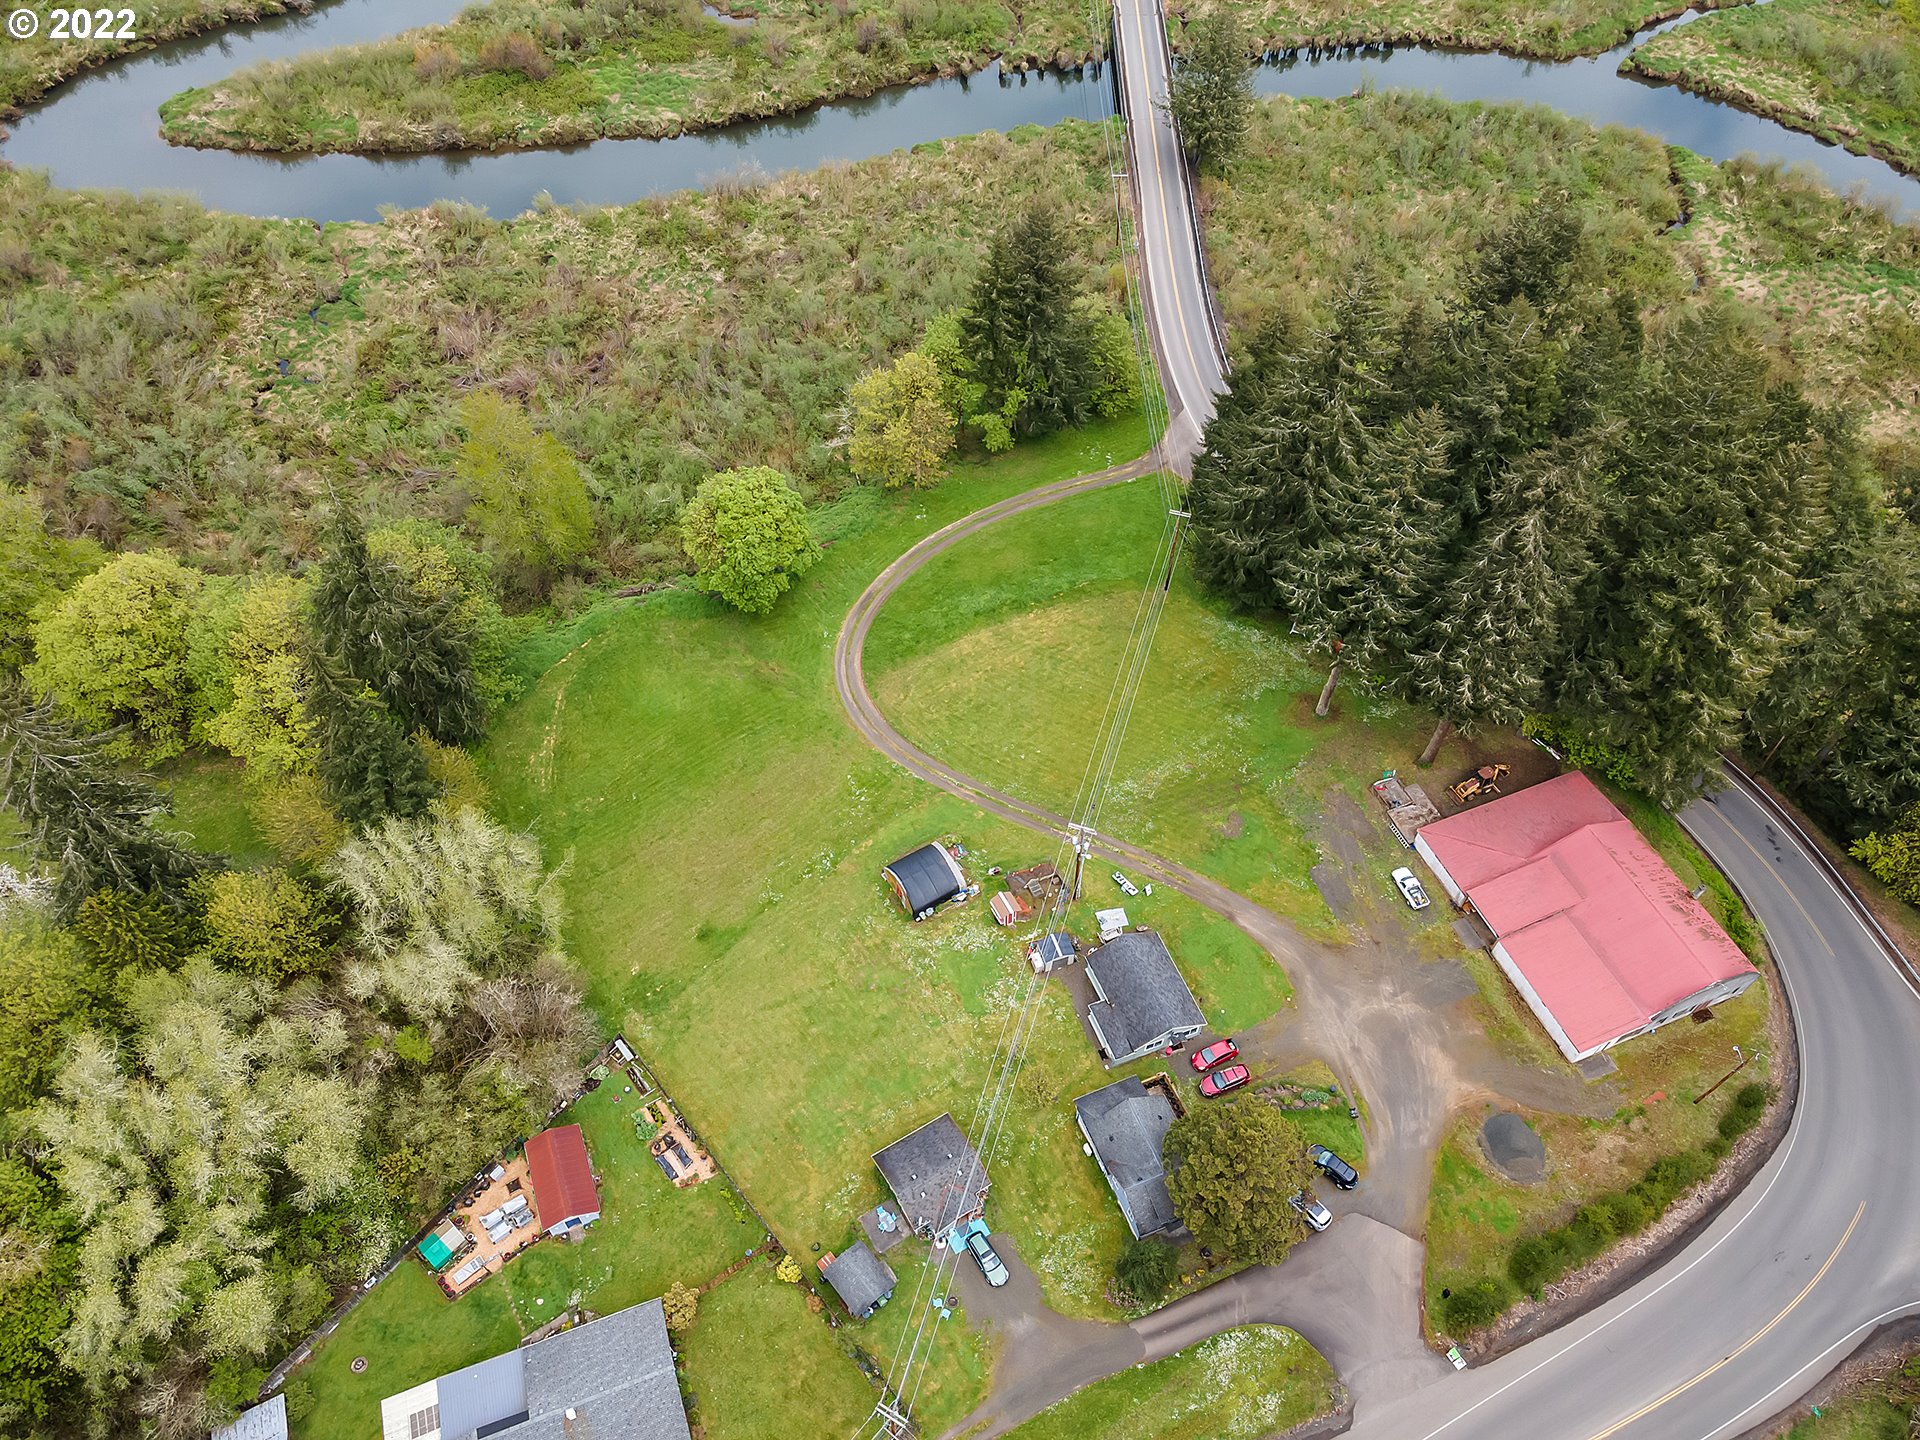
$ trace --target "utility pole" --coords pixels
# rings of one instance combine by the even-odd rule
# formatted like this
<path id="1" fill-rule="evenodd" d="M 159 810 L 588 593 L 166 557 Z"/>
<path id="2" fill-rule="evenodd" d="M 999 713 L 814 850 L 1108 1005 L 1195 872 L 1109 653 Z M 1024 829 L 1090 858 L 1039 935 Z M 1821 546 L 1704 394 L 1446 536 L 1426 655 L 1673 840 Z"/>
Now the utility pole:
<path id="1" fill-rule="evenodd" d="M 1752 1057 L 1745 1055 L 1740 1046 L 1734 1045 L 1734 1052 L 1738 1060 L 1736 1065 L 1692 1102 L 1697 1106 L 1747 1065 Z"/>
<path id="2" fill-rule="evenodd" d="M 1070 892 L 1070 902 L 1077 902 L 1081 899 L 1084 862 L 1091 850 L 1091 832 L 1088 826 L 1071 822 L 1068 827 L 1074 847 L 1074 869 Z"/>

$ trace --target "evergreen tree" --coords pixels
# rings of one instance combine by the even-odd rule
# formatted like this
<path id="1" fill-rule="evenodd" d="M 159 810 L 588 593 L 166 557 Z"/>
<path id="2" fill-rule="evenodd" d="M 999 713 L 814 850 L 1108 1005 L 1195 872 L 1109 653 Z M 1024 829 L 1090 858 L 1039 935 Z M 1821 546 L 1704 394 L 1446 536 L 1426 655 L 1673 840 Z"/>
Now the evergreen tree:
<path id="1" fill-rule="evenodd" d="M 340 674 L 369 688 L 388 708 L 405 735 L 421 729 L 443 744 L 461 744 L 479 735 L 484 722 L 484 702 L 474 672 L 471 633 L 453 594 L 427 595 L 408 582 L 399 568 L 373 558 L 364 528 L 351 508 L 343 505 L 336 512 L 327 557 L 318 568 L 311 609 L 315 639 L 328 664 Z"/>
<path id="2" fill-rule="evenodd" d="M 1691 794 L 1737 734 L 1738 725 L 1778 656 L 1785 633 L 1775 611 L 1796 589 L 1809 533 L 1847 443 L 1791 386 L 1773 386 L 1769 359 L 1755 339 L 1726 310 L 1715 307 L 1682 318 L 1627 388 L 1622 425 L 1606 465 L 1615 478 L 1598 536 L 1596 567 L 1573 604 L 1581 622 L 1563 669 L 1554 684 L 1550 707 L 1590 738 L 1622 755 L 1640 786 L 1662 803 L 1675 804 Z"/>
<path id="3" fill-rule="evenodd" d="M 1087 421 L 1100 380 L 1094 357 L 1094 323 L 1075 305 L 1076 285 L 1068 239 L 1051 210 L 1036 203 L 994 236 L 962 323 L 962 340 L 977 382 L 982 386 L 986 415 L 970 417 L 977 421 L 999 415 L 1016 435 L 1036 435 Z"/>
<path id="4" fill-rule="evenodd" d="M 312 686 L 306 698 L 320 749 L 319 773 L 334 809 L 349 823 L 362 826 L 387 815 L 413 816 L 423 813 L 435 794 L 421 746 L 373 690 L 345 672 L 336 660 L 316 650 L 307 660 Z"/>
<path id="5" fill-rule="evenodd" d="M 1431 763 L 1450 730 L 1484 722 L 1517 724 L 1537 702 L 1546 676 L 1563 653 L 1571 603 L 1590 562 L 1589 549 L 1597 512 L 1596 452 L 1588 445 L 1534 452 L 1497 479 L 1469 548 L 1443 576 L 1443 586 L 1428 622 L 1408 656 L 1405 689 L 1408 697 L 1442 717 L 1420 762 Z"/>
<path id="6" fill-rule="evenodd" d="M 51 701 L 35 701 L 19 683 L 0 681 L 0 802 L 21 818 L 39 860 L 58 871 L 54 900 L 59 914 L 70 915 L 86 897 L 101 888 L 153 892 L 178 909 L 185 906 L 187 884 L 208 862 L 181 836 L 158 829 L 154 821 L 168 810 L 166 800 L 150 782 L 118 772 L 105 757 L 111 736 L 77 736 L 55 713 Z"/>
<path id="7" fill-rule="evenodd" d="M 1197 170 L 1218 173 L 1241 151 L 1252 122 L 1254 107 L 1252 40 L 1239 11 L 1225 4 L 1216 4 L 1185 28 L 1178 64 L 1171 81 L 1166 107 Z"/>

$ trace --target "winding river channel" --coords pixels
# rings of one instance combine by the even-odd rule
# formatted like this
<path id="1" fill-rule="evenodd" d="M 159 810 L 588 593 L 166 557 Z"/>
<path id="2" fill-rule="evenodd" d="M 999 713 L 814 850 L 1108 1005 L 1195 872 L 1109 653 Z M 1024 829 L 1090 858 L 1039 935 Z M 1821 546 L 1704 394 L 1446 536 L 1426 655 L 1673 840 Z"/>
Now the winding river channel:
<path id="1" fill-rule="evenodd" d="M 310 15 L 284 17 L 159 47 L 100 68 L 63 87 L 20 121 L 0 155 L 22 167 L 47 169 L 59 185 L 181 191 L 224 211 L 333 220 L 374 219 L 382 207 L 417 207 L 442 198 L 462 200 L 501 215 L 519 213 L 543 193 L 560 203 L 610 204 L 702 184 L 749 167 L 770 173 L 865 157 L 941 138 L 1106 114 L 1111 97 L 1105 73 L 1002 75 L 996 66 L 976 75 L 889 90 L 869 98 L 822 105 L 797 115 L 667 140 L 611 140 L 567 148 L 497 154 L 453 154 L 385 159 L 354 156 L 267 157 L 171 146 L 158 137 L 158 105 L 180 89 L 213 83 L 245 64 L 368 39 L 451 18 L 466 0 L 334 0 Z M 1596 123 L 1629 125 L 1717 160 L 1747 153 L 1817 170 L 1832 188 L 1886 201 L 1907 218 L 1920 218 L 1920 180 L 1731 107 L 1616 74 L 1629 45 L 1590 59 L 1548 62 L 1418 48 L 1323 55 L 1262 66 L 1256 83 L 1263 93 L 1313 97 L 1345 96 L 1363 84 L 1430 91 L 1454 100 L 1533 101 Z"/>

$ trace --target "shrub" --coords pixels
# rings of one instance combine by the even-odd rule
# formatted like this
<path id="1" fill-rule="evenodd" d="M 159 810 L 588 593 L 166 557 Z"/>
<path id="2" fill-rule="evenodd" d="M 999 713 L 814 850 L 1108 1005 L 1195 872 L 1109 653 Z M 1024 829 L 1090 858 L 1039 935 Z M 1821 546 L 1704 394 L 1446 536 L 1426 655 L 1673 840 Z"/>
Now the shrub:
<path id="1" fill-rule="evenodd" d="M 684 1332 L 692 1327 L 697 1314 L 698 1293 L 677 1280 L 671 1285 L 662 1298 L 665 1323 L 669 1331 L 677 1333 Z"/>
<path id="2" fill-rule="evenodd" d="M 1178 1268 L 1178 1255 L 1169 1245 L 1150 1239 L 1140 1239 L 1132 1242 L 1122 1253 L 1115 1267 L 1116 1278 L 1128 1293 L 1143 1303 L 1153 1303 L 1163 1297 L 1173 1280 Z"/>
<path id="3" fill-rule="evenodd" d="M 443 42 L 424 41 L 414 47 L 412 66 L 415 74 L 421 81 L 431 83 L 457 75 L 462 67 L 459 55 L 451 46 Z"/>
<path id="4" fill-rule="evenodd" d="M 1497 1277 L 1488 1277 L 1454 1289 L 1441 1303 L 1441 1320 L 1448 1331 L 1459 1334 L 1470 1333 L 1493 1323 L 1512 1300 L 1512 1293 L 1506 1283 Z"/>
<path id="5" fill-rule="evenodd" d="M 802 1272 L 799 1262 L 790 1254 L 782 1256 L 776 1267 L 775 1273 L 778 1279 L 785 1283 L 798 1285 L 802 1278 Z"/>
<path id="6" fill-rule="evenodd" d="M 1563 1275 L 1574 1262 L 1566 1230 L 1551 1230 L 1542 1234 L 1524 1239 L 1515 1246 L 1508 1259 L 1508 1275 L 1515 1285 L 1524 1292 L 1532 1293 Z"/>
<path id="7" fill-rule="evenodd" d="M 546 80 L 553 72 L 553 63 L 532 34 L 524 31 L 515 31 L 491 37 L 481 46 L 478 59 L 483 68 L 496 72 L 518 71 L 531 81 Z"/>
<path id="8" fill-rule="evenodd" d="M 1646 1199 L 1636 1190 L 1630 1189 L 1609 1196 L 1597 1203 L 1605 1206 L 1611 1218 L 1615 1235 L 1624 1236 L 1636 1233 L 1647 1225 L 1653 1216 Z"/>

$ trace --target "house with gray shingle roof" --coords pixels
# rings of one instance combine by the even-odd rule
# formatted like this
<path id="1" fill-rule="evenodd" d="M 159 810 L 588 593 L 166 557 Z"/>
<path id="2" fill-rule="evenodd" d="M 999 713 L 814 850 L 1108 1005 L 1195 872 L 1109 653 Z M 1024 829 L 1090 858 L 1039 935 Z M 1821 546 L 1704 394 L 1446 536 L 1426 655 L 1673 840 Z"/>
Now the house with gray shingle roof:
<path id="1" fill-rule="evenodd" d="M 1198 1035 L 1206 1026 L 1205 1018 L 1163 941 L 1152 931 L 1131 931 L 1118 935 L 1103 945 L 1086 961 L 1086 974 L 1098 998 L 1088 1009 L 1087 1018 L 1099 1047 L 1110 1065 L 1119 1065 Z"/>
<path id="2" fill-rule="evenodd" d="M 691 1440 L 660 1301 L 653 1300 L 560 1332 L 535 1343 L 423 1383 L 382 1401 L 382 1440 L 583 1440 Z"/>
<path id="3" fill-rule="evenodd" d="M 1163 1233 L 1180 1228 L 1168 1191 L 1162 1154 L 1165 1135 L 1178 1116 L 1169 1084 L 1146 1085 L 1132 1075 L 1074 1100 L 1077 1123 L 1112 1190 L 1135 1239 Z"/>
<path id="4" fill-rule="evenodd" d="M 863 1240 L 834 1257 L 821 1267 L 820 1273 L 840 1298 L 853 1319 L 866 1319 L 892 1295 L 896 1285 L 896 1276 L 889 1266 Z"/>
<path id="5" fill-rule="evenodd" d="M 927 1238 L 944 1235 L 956 1225 L 982 1215 L 989 1181 L 983 1165 L 949 1113 L 945 1113 L 873 1155 L 874 1161 L 896 1197 L 902 1215 L 911 1229 Z"/>

